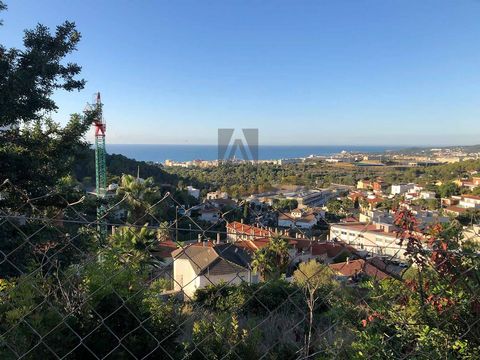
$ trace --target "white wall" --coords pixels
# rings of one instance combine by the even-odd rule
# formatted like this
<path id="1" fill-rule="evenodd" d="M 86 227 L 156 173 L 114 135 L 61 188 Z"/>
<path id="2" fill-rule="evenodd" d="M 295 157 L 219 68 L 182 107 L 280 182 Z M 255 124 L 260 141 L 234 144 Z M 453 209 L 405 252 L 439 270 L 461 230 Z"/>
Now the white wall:
<path id="1" fill-rule="evenodd" d="M 228 283 L 231 285 L 235 285 L 240 284 L 242 281 L 251 282 L 250 272 L 246 270 L 238 273 L 219 275 L 205 275 L 197 276 L 189 260 L 187 259 L 175 259 L 173 268 L 174 270 L 174 290 L 179 291 L 183 291 L 185 295 L 185 300 L 188 301 L 192 299 L 197 289 L 200 289 L 213 284 L 218 284 L 222 282 Z"/>
<path id="2" fill-rule="evenodd" d="M 401 247 L 397 244 L 399 240 L 394 237 L 377 232 L 360 231 L 346 228 L 336 227 L 333 224 L 330 229 L 330 239 L 338 238 L 337 239 L 353 246 L 359 250 L 363 249 L 379 255 L 390 255 L 400 259 L 404 259 L 405 246 Z"/>
<path id="3" fill-rule="evenodd" d="M 174 260 L 173 268 L 174 278 L 174 290 L 183 291 L 187 296 L 186 300 L 193 295 L 196 290 L 198 286 L 197 280 L 197 276 L 189 260 L 187 259 L 178 259 L 178 258 Z"/>

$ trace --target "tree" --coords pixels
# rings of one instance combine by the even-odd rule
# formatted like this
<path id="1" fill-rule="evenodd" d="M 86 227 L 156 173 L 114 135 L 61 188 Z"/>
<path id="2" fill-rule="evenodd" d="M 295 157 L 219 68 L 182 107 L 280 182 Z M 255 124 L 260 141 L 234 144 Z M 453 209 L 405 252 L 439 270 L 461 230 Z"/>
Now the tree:
<path id="1" fill-rule="evenodd" d="M 168 222 L 163 222 L 161 223 L 160 223 L 158 228 L 156 232 L 156 236 L 159 242 L 167 241 L 171 238 L 170 233 L 169 225 Z"/>
<path id="2" fill-rule="evenodd" d="M 305 348 L 305 358 L 306 356 L 308 359 L 311 342 L 314 312 L 317 302 L 320 298 L 322 288 L 324 295 L 332 290 L 335 283 L 333 279 L 333 273 L 328 266 L 319 263 L 313 259 L 305 263 L 301 263 L 298 269 L 294 273 L 294 280 L 304 291 L 305 298 L 309 313 L 308 332 L 307 332 Z"/>
<path id="3" fill-rule="evenodd" d="M 278 235 L 274 235 L 267 246 L 268 250 L 272 252 L 274 256 L 273 257 L 275 260 L 275 266 L 276 264 L 275 270 L 277 277 L 282 273 L 285 272 L 290 260 L 289 255 L 289 245 L 288 240 Z"/>
<path id="4" fill-rule="evenodd" d="M 85 116 L 73 115 L 67 125 L 63 128 L 45 116 L 58 109 L 52 97 L 54 91 L 63 90 L 70 91 L 83 89 L 85 81 L 77 78 L 82 68 L 74 63 L 65 63 L 66 57 L 75 51 L 81 37 L 74 24 L 67 21 L 56 28 L 55 34 L 51 34 L 47 26 L 39 25 L 34 29 L 25 31 L 23 49 L 8 48 L 0 44 L 0 130 L 0 163 L 2 167 L 0 174 L 0 182 L 8 179 L 14 184 L 26 191 L 29 196 L 44 195 L 47 188 L 53 186 L 58 179 L 71 173 L 74 158 L 79 149 L 88 147 L 83 138 L 96 112 L 90 112 Z M 0 1 L 0 11 L 7 7 Z"/>
<path id="5" fill-rule="evenodd" d="M 248 224 L 249 207 L 249 204 L 246 202 L 245 202 L 243 210 L 242 219 Z"/>
<path id="6" fill-rule="evenodd" d="M 0 92 L 0 126 L 15 126 L 37 120 L 42 120 L 44 113 L 56 111 L 58 107 L 51 97 L 55 91 L 60 89 L 70 91 L 83 89 L 86 80 L 75 78 L 80 74 L 81 68 L 78 64 L 72 63 L 63 64 L 65 57 L 75 51 L 81 37 L 73 22 L 67 21 L 57 27 L 54 35 L 51 34 L 48 27 L 40 24 L 34 29 L 25 31 L 23 50 L 12 48 L 8 49 L 0 44 Z"/>
<path id="7" fill-rule="evenodd" d="M 460 189 L 456 184 L 452 182 L 448 182 L 443 184 L 438 187 L 438 192 L 441 198 L 447 198 L 453 195 L 459 195 L 460 193 Z"/>
<path id="8" fill-rule="evenodd" d="M 115 231 L 110 237 L 107 252 L 113 251 L 117 260 L 122 264 L 129 263 L 143 264 L 146 263 L 152 264 L 153 259 L 150 253 L 157 241 L 154 231 L 148 228 L 148 224 L 146 224 L 140 228 L 125 226 L 115 230 Z"/>
<path id="9" fill-rule="evenodd" d="M 7 7 L 1 0 L 0 3 L 0 12 L 7 9 Z M 0 18 L 0 26 L 3 25 L 3 22 Z"/>
<path id="10" fill-rule="evenodd" d="M 274 207 L 279 210 L 286 210 L 290 211 L 298 207 L 298 201 L 294 199 L 282 199 L 275 203 L 274 202 Z"/>
<path id="11" fill-rule="evenodd" d="M 265 278 L 266 274 L 271 272 L 274 267 L 273 261 L 271 257 L 272 254 L 265 248 L 263 248 L 258 250 L 253 254 L 252 265 L 253 270 L 260 275 L 261 278 Z"/>
<path id="12" fill-rule="evenodd" d="M 467 211 L 461 214 L 457 217 L 457 219 L 462 225 L 466 226 L 474 224 L 479 224 L 480 222 L 480 209 L 470 208 L 472 209 L 467 209 Z"/>
<path id="13" fill-rule="evenodd" d="M 288 254 L 289 247 L 288 240 L 280 236 L 276 235 L 271 238 L 267 246 L 256 251 L 253 256 L 252 265 L 254 271 L 258 272 L 262 278 L 270 277 L 271 278 L 278 278 L 281 274 L 285 272 L 289 264 L 289 252 Z"/>
<path id="14" fill-rule="evenodd" d="M 153 178 L 149 178 L 145 180 L 137 178 L 131 175 L 125 174 L 121 176 L 121 181 L 117 190 L 117 195 L 125 197 L 129 210 L 128 217 L 128 221 L 133 224 L 137 222 L 144 222 L 147 214 L 151 211 L 150 207 L 154 204 L 153 200 L 156 193 L 158 193 L 158 189 L 154 183 Z"/>

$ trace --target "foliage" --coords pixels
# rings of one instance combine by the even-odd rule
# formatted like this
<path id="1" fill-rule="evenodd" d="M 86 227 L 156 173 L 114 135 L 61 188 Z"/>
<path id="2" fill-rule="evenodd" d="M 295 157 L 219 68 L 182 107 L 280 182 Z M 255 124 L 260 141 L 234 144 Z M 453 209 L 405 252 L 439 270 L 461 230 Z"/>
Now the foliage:
<path id="1" fill-rule="evenodd" d="M 159 196 L 158 188 L 156 187 L 152 178 L 145 179 L 137 178 L 131 175 L 123 174 L 117 192 L 118 196 L 125 199 L 128 209 L 128 215 L 127 220 L 132 224 L 145 222 L 146 216 L 152 212 L 152 208 L 151 204 L 155 204 L 155 199 L 159 199 L 158 194 Z"/>
<path id="2" fill-rule="evenodd" d="M 298 201 L 294 199 L 286 199 L 276 200 L 275 198 L 273 205 L 274 208 L 278 210 L 290 211 L 298 207 Z"/>
<path id="3" fill-rule="evenodd" d="M 459 195 L 460 193 L 460 189 L 455 183 L 451 182 L 448 182 L 438 186 L 438 192 L 440 197 L 443 198 L 447 198 L 453 195 Z"/>
<path id="4" fill-rule="evenodd" d="M 57 110 L 57 106 L 51 97 L 56 90 L 60 89 L 68 91 L 81 90 L 85 84 L 85 80 L 75 78 L 81 72 L 81 67 L 74 63 L 63 64 L 65 57 L 75 51 L 81 37 L 74 24 L 67 21 L 57 27 L 53 36 L 47 27 L 39 24 L 35 29 L 25 31 L 23 50 L 12 48 L 8 49 L 0 44 L 0 76 L 3 80 L 0 84 L 0 106 L 2 110 L 0 117 L 0 126 L 13 126 L 28 122 L 41 120 L 44 113 Z"/>
<path id="5" fill-rule="evenodd" d="M 273 236 L 266 246 L 256 251 L 254 254 L 252 262 L 252 268 L 263 278 L 278 278 L 281 274 L 285 272 L 289 263 L 289 245 L 288 240 L 280 236 Z"/>

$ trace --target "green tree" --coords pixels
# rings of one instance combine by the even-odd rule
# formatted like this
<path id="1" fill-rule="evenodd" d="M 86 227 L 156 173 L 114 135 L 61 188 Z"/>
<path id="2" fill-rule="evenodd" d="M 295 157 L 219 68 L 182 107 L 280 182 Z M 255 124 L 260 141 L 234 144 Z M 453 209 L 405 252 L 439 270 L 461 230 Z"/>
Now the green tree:
<path id="1" fill-rule="evenodd" d="M 317 302 L 320 300 L 321 296 L 330 293 L 335 283 L 333 279 L 333 273 L 327 265 L 320 264 L 316 260 L 312 259 L 312 260 L 300 264 L 299 268 L 293 273 L 294 280 L 304 291 L 305 298 L 309 314 L 308 321 L 308 327 L 305 346 L 305 357 L 308 358 L 311 344 L 312 333 L 314 317 L 314 312 Z"/>
<path id="2" fill-rule="evenodd" d="M 253 254 L 252 265 L 253 270 L 260 275 L 261 278 L 265 278 L 267 274 L 274 270 L 274 262 L 272 258 L 272 253 L 267 250 L 267 248 L 263 248 L 258 250 Z"/>
<path id="3" fill-rule="evenodd" d="M 280 236 L 276 235 L 271 238 L 268 245 L 256 251 L 253 256 L 252 265 L 254 271 L 258 272 L 262 278 L 277 278 L 286 271 L 289 264 L 289 247 L 288 240 Z"/>
<path id="4" fill-rule="evenodd" d="M 124 264 L 128 263 L 143 264 L 147 263 L 152 264 L 154 260 L 150 252 L 153 249 L 157 242 L 155 231 L 148 228 L 148 223 L 139 228 L 130 226 L 125 226 L 115 229 L 114 233 L 109 237 L 109 241 L 107 253 L 113 251 L 115 257 L 120 263 Z"/>
<path id="5" fill-rule="evenodd" d="M 45 25 L 39 25 L 34 29 L 25 31 L 22 49 L 8 48 L 0 43 L 0 128 L 4 127 L 0 132 L 0 183 L 7 179 L 33 196 L 44 195 L 48 188 L 54 185 L 58 179 L 71 173 L 75 156 L 79 149 L 88 147 L 83 138 L 95 113 L 91 112 L 85 116 L 73 115 L 67 125 L 63 128 L 44 115 L 57 110 L 57 106 L 52 98 L 54 92 L 60 90 L 70 91 L 83 89 L 85 81 L 77 78 L 81 70 L 79 65 L 65 61 L 67 56 L 75 51 L 81 37 L 74 24 L 68 21 L 57 27 L 53 35 Z M 6 9 L 5 5 L 1 2 L 0 11 Z"/>
<path id="6" fill-rule="evenodd" d="M 451 182 L 448 182 L 443 184 L 438 187 L 438 192 L 441 198 L 447 198 L 453 195 L 459 195 L 460 193 L 460 189 L 455 183 Z"/>
<path id="7" fill-rule="evenodd" d="M 124 197 L 127 203 L 129 213 L 128 214 L 128 221 L 132 224 L 145 222 L 145 220 L 149 212 L 152 212 L 151 206 L 154 204 L 155 195 L 158 195 L 158 189 L 154 183 L 153 178 L 144 179 L 140 179 L 128 174 L 124 174 L 121 178 L 121 181 L 117 190 L 117 195 Z"/>

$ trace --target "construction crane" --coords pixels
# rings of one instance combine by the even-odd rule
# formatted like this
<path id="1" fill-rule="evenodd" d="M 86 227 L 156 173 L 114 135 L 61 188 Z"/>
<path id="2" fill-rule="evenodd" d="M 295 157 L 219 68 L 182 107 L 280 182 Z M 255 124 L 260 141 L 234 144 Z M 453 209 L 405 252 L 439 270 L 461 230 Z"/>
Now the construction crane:
<path id="1" fill-rule="evenodd" d="M 93 104 L 87 106 L 87 110 L 91 111 L 95 111 L 95 116 L 93 120 L 93 124 L 95 131 L 95 157 L 96 179 L 96 194 L 98 199 L 97 212 L 97 228 L 101 241 L 106 240 L 107 230 L 107 226 L 104 217 L 106 211 L 106 207 L 104 201 L 107 189 L 106 168 L 106 151 L 105 144 L 106 124 L 103 118 L 102 106 L 100 92 L 99 92 L 94 95 L 95 99 Z"/>

